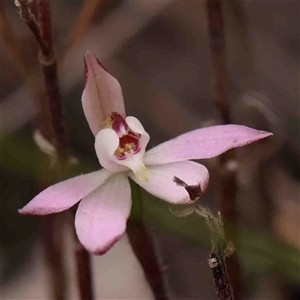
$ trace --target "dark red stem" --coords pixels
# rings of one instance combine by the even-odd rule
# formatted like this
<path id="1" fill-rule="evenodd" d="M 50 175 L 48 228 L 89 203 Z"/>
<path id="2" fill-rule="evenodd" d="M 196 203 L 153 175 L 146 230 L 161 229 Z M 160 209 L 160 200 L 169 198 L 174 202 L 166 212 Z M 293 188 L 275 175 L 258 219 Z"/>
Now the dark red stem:
<path id="1" fill-rule="evenodd" d="M 220 114 L 223 123 L 226 124 L 231 123 L 230 104 L 227 93 L 227 79 L 226 54 L 225 50 L 226 44 L 224 30 L 224 22 L 222 12 L 222 0 L 206 0 L 207 16 L 208 20 L 209 38 L 212 68 L 213 70 L 213 81 L 215 96 L 215 104 Z M 224 221 L 226 237 L 236 242 L 237 238 L 236 232 L 237 228 L 238 215 L 236 201 L 236 174 L 234 171 L 230 171 L 227 167 L 230 161 L 236 160 L 235 153 L 231 150 L 220 157 L 219 165 L 220 175 L 219 181 L 220 185 L 220 200 L 219 205 Z M 228 259 L 228 274 L 233 288 L 235 299 L 237 300 L 241 299 L 242 290 L 239 261 L 237 255 L 235 254 Z"/>
<path id="2" fill-rule="evenodd" d="M 52 293 L 51 298 L 57 300 L 66 300 L 66 275 L 64 266 L 63 247 L 63 239 L 60 233 L 63 224 L 63 217 L 56 215 L 50 215 L 45 217 L 41 219 L 42 227 L 42 234 L 44 249 L 45 256 L 48 268 L 49 268 L 49 275 L 51 278 L 50 282 L 52 283 L 51 291 Z"/>
<path id="3" fill-rule="evenodd" d="M 152 238 L 143 224 L 129 220 L 127 224 L 127 234 L 131 244 L 132 248 L 142 267 L 144 271 L 147 280 L 152 290 L 156 300 L 166 300 L 168 299 L 165 287 L 164 286 L 163 275 L 160 268 L 155 251 L 153 242 Z"/>
<path id="4" fill-rule="evenodd" d="M 214 253 L 211 253 L 209 258 L 208 263 L 211 269 L 217 294 L 218 295 L 218 299 L 223 300 L 234 300 L 234 299 L 230 283 L 228 278 L 225 261 L 223 256 L 222 255 L 218 255 Z"/>
<path id="5" fill-rule="evenodd" d="M 48 52 L 53 52 L 52 37 L 52 31 L 51 12 L 49 0 L 36 0 L 36 4 L 38 13 L 38 20 L 41 31 L 41 35 L 43 40 L 46 45 L 46 48 L 50 51 Z"/>
<path id="6" fill-rule="evenodd" d="M 134 182 L 130 180 L 133 201 L 132 205 L 131 214 L 129 219 L 127 223 L 127 233 L 131 246 L 143 269 L 146 278 L 153 292 L 154 296 L 156 300 L 166 300 L 168 299 L 166 290 L 164 284 L 163 275 L 156 254 L 154 243 L 152 237 L 143 223 L 143 206 L 141 188 Z"/>
<path id="7" fill-rule="evenodd" d="M 63 120 L 63 116 L 62 99 L 58 82 L 57 66 L 57 62 L 53 48 L 52 37 L 51 10 L 49 0 L 37 0 L 37 4 L 38 22 L 30 9 L 31 0 L 16 0 L 15 3 L 19 8 L 21 17 L 31 31 L 39 47 L 39 62 L 42 69 L 45 88 L 45 97 L 46 101 L 42 101 L 40 107 L 40 130 L 45 138 L 55 145 L 59 158 L 56 166 L 55 181 L 59 181 L 64 178 L 69 156 L 68 141 Z M 78 274 L 78 283 L 80 295 L 82 300 L 93 300 L 89 254 L 83 249 L 78 240 L 76 235 L 74 235 L 76 244 L 76 259 Z M 62 252 L 62 244 L 60 244 L 60 252 L 49 245 L 49 257 L 54 259 L 48 260 L 57 266 L 49 267 L 61 275 L 53 276 L 59 286 L 65 286 L 64 278 L 60 277 L 64 273 L 58 270 L 58 264 L 54 263 L 62 260 L 58 259 Z M 59 232 L 55 232 L 55 222 L 49 218 L 49 223 L 45 232 L 45 237 L 46 243 L 49 243 L 48 239 L 52 242 L 59 241 Z M 64 299 L 57 295 L 58 299 Z"/>
<path id="8" fill-rule="evenodd" d="M 92 278 L 91 267 L 90 254 L 85 250 L 76 237 L 76 244 L 75 255 L 76 261 L 77 275 L 78 285 L 79 289 L 80 299 L 85 300 L 93 300 L 94 298 L 93 291 Z"/>

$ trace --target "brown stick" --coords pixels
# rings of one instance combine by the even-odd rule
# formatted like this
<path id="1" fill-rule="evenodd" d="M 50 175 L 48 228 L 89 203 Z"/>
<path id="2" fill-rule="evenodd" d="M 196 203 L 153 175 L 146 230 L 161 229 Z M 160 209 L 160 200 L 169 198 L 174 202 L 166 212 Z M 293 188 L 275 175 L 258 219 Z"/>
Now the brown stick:
<path id="1" fill-rule="evenodd" d="M 44 33 L 41 31 L 45 29 L 45 26 L 43 26 L 42 30 L 39 24 L 35 17 L 32 13 L 30 7 L 32 0 L 15 0 L 15 4 L 19 9 L 20 17 L 28 27 L 32 33 L 38 45 L 39 49 L 39 62 L 44 70 L 44 65 L 48 65 L 50 69 L 55 62 L 54 54 L 51 47 L 49 48 L 50 43 L 43 39 Z M 40 118 L 44 121 L 40 122 L 41 131 L 45 138 L 54 143 L 57 148 L 60 148 L 57 141 L 58 140 L 56 131 L 54 131 L 55 123 L 54 125 L 53 115 L 57 115 L 57 112 L 50 111 L 46 108 L 51 107 L 50 102 L 61 102 L 61 98 L 59 94 L 55 95 L 52 91 L 50 96 L 48 93 L 50 90 L 49 84 L 58 86 L 57 81 L 57 77 L 52 76 L 50 81 L 44 73 L 44 80 L 46 89 L 46 93 L 45 98 L 47 99 L 47 103 L 41 103 L 39 108 L 39 112 Z M 47 126 L 42 123 L 48 123 L 48 126 Z M 51 22 L 49 25 L 51 26 Z"/>
<path id="2" fill-rule="evenodd" d="M 57 68 L 57 64 L 52 42 L 52 32 L 51 13 L 49 0 L 37 0 L 37 7 L 39 22 L 38 24 L 40 29 L 39 31 L 43 42 L 43 49 L 40 49 L 40 54 L 39 61 L 43 71 L 48 105 L 50 110 L 51 120 L 54 132 L 54 143 L 61 158 L 67 158 L 68 153 L 67 152 L 68 144 L 63 119 L 62 99 L 58 82 Z"/>
<path id="3" fill-rule="evenodd" d="M 226 63 L 225 44 L 224 25 L 222 13 L 222 7 L 221 0 L 207 0 L 207 9 L 209 32 L 210 52 L 211 56 L 211 60 L 213 71 L 214 80 L 215 98 L 215 104 L 221 115 L 222 119 L 225 124 L 230 122 L 230 111 L 229 100 L 227 94 L 227 74 Z"/>
<path id="4" fill-rule="evenodd" d="M 63 266 L 64 259 L 62 251 L 63 249 L 63 238 L 61 234 L 59 234 L 63 223 L 63 218 L 58 215 L 50 215 L 45 217 L 41 219 L 42 229 L 42 234 L 44 250 L 47 265 L 49 269 L 50 281 L 52 284 L 51 290 L 52 294 L 51 298 L 57 300 L 66 300 L 66 292 L 65 288 L 66 284 L 66 275 L 64 265 Z"/>
<path id="5" fill-rule="evenodd" d="M 48 52 L 50 56 L 40 56 L 40 64 L 41 64 L 45 80 L 46 92 L 48 96 L 48 101 L 51 114 L 51 122 L 53 126 L 55 138 L 55 144 L 59 154 L 60 154 L 60 164 L 63 169 L 68 157 L 68 142 L 66 136 L 63 120 L 63 115 L 62 102 L 59 85 L 58 86 L 57 65 L 52 44 L 52 34 L 51 13 L 49 0 L 37 0 L 37 7 L 42 37 L 46 41 L 45 45 L 48 49 L 42 53 Z M 80 299 L 85 300 L 93 300 L 92 273 L 91 274 L 90 256 L 88 252 L 83 248 L 78 239 L 76 234 L 74 234 L 75 244 L 76 242 L 75 256 L 77 271 L 77 279 Z"/>
<path id="6" fill-rule="evenodd" d="M 54 143 L 59 157 L 57 164 L 57 182 L 63 178 L 63 172 L 66 168 L 69 154 L 68 147 L 68 142 L 63 121 L 63 116 L 62 101 L 58 82 L 56 58 L 53 50 L 52 39 L 51 13 L 49 0 L 38 0 L 37 5 L 39 23 L 31 12 L 29 7 L 33 0 L 15 0 L 15 4 L 20 8 L 20 16 L 32 32 L 39 47 L 39 62 L 42 68 L 46 93 L 47 105 L 43 102 L 40 108 L 40 115 L 44 118 L 41 124 L 41 129 L 44 137 Z M 81 297 L 82 300 L 93 300 L 89 256 L 83 248 L 79 251 L 77 245 L 76 250 L 76 260 L 78 272 L 78 284 Z M 53 223 L 51 221 L 49 229 L 52 235 L 55 232 Z M 43 126 L 45 122 L 50 123 L 51 126 Z M 75 235 L 75 243 L 78 245 L 79 241 Z"/>
<path id="7" fill-rule="evenodd" d="M 168 299 L 164 285 L 163 280 L 163 276 L 156 256 L 152 238 L 145 227 L 144 224 L 135 222 L 130 219 L 127 224 L 127 233 L 131 246 L 143 269 L 147 280 L 153 292 L 154 296 L 156 300 L 166 300 Z"/>
<path id="8" fill-rule="evenodd" d="M 231 123 L 230 109 L 230 105 L 227 93 L 227 78 L 226 59 L 225 46 L 224 23 L 222 13 L 222 0 L 206 0 L 206 4 L 208 20 L 209 36 L 211 59 L 213 71 L 213 77 L 215 96 L 215 104 L 221 116 L 223 124 Z M 238 217 L 236 202 L 236 175 L 234 171 L 229 171 L 228 166 L 228 162 L 236 160 L 234 151 L 229 151 L 221 156 L 219 163 L 220 171 L 220 210 L 224 219 L 226 235 L 228 239 L 236 241 L 236 225 Z M 236 254 L 228 259 L 228 272 L 232 285 L 235 297 L 237 300 L 241 299 L 241 290 L 240 267 L 237 255 Z"/>
<path id="9" fill-rule="evenodd" d="M 132 190 L 132 195 L 133 203 L 131 211 L 131 215 L 127 223 L 127 234 L 132 248 L 143 269 L 145 275 L 154 295 L 155 299 L 160 300 L 167 300 L 168 298 L 166 290 L 164 284 L 163 275 L 159 263 L 157 259 L 156 253 L 153 241 L 151 236 L 143 223 L 143 211 L 142 196 L 140 188 L 134 181 L 130 181 Z"/>
<path id="10" fill-rule="evenodd" d="M 15 0 L 15 5 L 20 9 L 19 11 L 21 19 L 25 22 L 34 36 L 35 39 L 40 49 L 45 57 L 49 56 L 49 49 L 47 46 L 47 44 L 43 38 L 41 32 L 40 27 L 35 17 L 32 13 L 30 7 L 30 6 L 33 1 L 34 0 Z"/>
<path id="11" fill-rule="evenodd" d="M 47 216 L 42 221 L 42 234 L 44 245 L 46 263 L 47 263 L 52 285 L 52 298 L 58 300 L 62 300 L 66 299 L 66 293 L 65 289 L 66 283 L 63 254 L 63 247 L 62 238 L 57 229 L 58 228 L 59 216 L 55 215 L 53 216 Z M 20 8 L 20 15 L 23 21 L 25 22 L 32 33 L 39 47 L 40 52 L 44 58 L 49 60 L 49 57 L 53 62 L 53 53 L 51 53 L 44 39 L 40 28 L 35 16 L 31 13 L 30 6 L 31 1 L 19 1 L 15 0 L 15 4 Z M 40 100 L 39 111 L 39 127 L 44 137 L 52 142 L 56 140 L 56 135 L 53 129 L 54 125 L 52 121 L 51 114 L 48 108 L 47 102 L 53 101 L 60 101 L 60 98 L 53 100 L 54 95 L 50 94 L 47 82 L 50 80 L 44 75 L 44 80 L 46 87 L 46 92 L 45 99 L 49 100 L 46 102 Z M 40 180 L 41 188 L 45 188 L 49 183 L 49 178 L 45 178 L 45 170 L 49 170 L 49 166 L 46 158 L 43 159 L 43 168 Z M 61 168 L 57 166 L 58 167 L 51 176 L 55 176 L 57 180 L 61 179 Z"/>
<path id="12" fill-rule="evenodd" d="M 94 299 L 93 290 L 92 277 L 91 268 L 90 255 L 83 247 L 79 241 L 75 233 L 74 232 L 75 236 L 75 257 L 76 261 L 77 277 L 79 291 L 80 299 L 85 300 L 92 300 Z"/>
<path id="13" fill-rule="evenodd" d="M 51 9 L 50 11 L 50 9 L 49 0 L 36 0 L 36 3 L 38 15 L 38 22 L 40 27 L 42 39 L 46 45 L 48 52 L 53 53 L 52 34 Z"/>
<path id="14" fill-rule="evenodd" d="M 218 255 L 214 253 L 211 253 L 209 259 L 208 258 L 208 263 L 212 271 L 213 276 L 217 294 L 219 299 L 222 300 L 234 300 L 232 291 L 230 283 L 228 278 L 225 261 L 224 262 L 224 258 L 222 255 Z"/>

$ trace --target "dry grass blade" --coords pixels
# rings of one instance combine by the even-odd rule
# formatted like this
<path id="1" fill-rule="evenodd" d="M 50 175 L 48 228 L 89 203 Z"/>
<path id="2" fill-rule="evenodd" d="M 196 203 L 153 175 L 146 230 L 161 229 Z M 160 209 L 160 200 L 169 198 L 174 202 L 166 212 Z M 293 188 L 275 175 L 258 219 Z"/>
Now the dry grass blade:
<path id="1" fill-rule="evenodd" d="M 101 0 L 95 0 L 93 1 L 85 0 L 82 7 L 79 15 L 68 38 L 66 49 L 63 55 L 62 60 L 64 60 L 64 58 L 72 47 L 78 43 L 85 35 L 89 29 L 94 17 L 96 12 L 97 12 L 99 7 L 102 2 Z"/>
<path id="2" fill-rule="evenodd" d="M 170 212 L 175 216 L 179 218 L 183 218 L 188 216 L 191 215 L 194 211 L 194 207 L 190 207 L 185 209 L 179 210 L 174 210 L 170 208 Z"/>

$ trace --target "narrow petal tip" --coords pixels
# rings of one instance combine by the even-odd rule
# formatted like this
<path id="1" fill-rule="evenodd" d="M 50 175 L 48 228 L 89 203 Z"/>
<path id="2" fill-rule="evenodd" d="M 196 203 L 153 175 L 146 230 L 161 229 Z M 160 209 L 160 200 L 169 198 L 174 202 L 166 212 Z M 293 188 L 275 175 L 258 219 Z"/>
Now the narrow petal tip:
<path id="1" fill-rule="evenodd" d="M 84 54 L 84 62 L 89 65 L 90 64 L 92 64 L 98 61 L 98 60 L 95 54 L 91 51 L 90 50 L 86 50 Z M 102 67 L 102 65 L 100 62 L 100 66 Z"/>
<path id="2" fill-rule="evenodd" d="M 88 50 L 86 50 L 84 54 L 84 63 L 90 66 L 91 65 L 96 63 L 98 65 L 107 72 L 106 68 L 103 65 L 92 51 Z"/>
<path id="3" fill-rule="evenodd" d="M 261 131 L 261 133 L 263 137 L 261 138 L 267 138 L 265 137 L 273 136 L 273 133 L 265 131 Z"/>
<path id="4" fill-rule="evenodd" d="M 85 85 L 87 84 L 89 69 L 94 69 L 95 67 L 95 65 L 99 65 L 100 67 L 106 71 L 107 71 L 103 65 L 97 58 L 95 54 L 91 51 L 90 50 L 86 50 L 84 54 L 84 79 Z"/>
<path id="5" fill-rule="evenodd" d="M 84 59 L 88 58 L 90 56 L 94 56 L 95 57 L 94 53 L 90 50 L 89 49 L 85 51 L 84 54 Z"/>
<path id="6" fill-rule="evenodd" d="M 32 208 L 25 206 L 24 207 L 18 210 L 18 212 L 22 215 L 38 215 L 42 216 L 43 215 L 47 215 L 61 212 L 68 209 L 69 207 L 51 208 L 37 208 L 39 207 Z"/>

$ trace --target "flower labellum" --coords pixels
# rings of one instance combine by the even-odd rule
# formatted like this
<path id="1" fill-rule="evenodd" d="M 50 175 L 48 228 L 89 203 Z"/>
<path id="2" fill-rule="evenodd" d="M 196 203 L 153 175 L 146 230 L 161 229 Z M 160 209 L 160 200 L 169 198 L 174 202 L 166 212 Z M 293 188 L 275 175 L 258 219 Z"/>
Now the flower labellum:
<path id="1" fill-rule="evenodd" d="M 21 214 L 44 215 L 60 212 L 68 209 L 80 201 L 76 214 L 75 221 L 76 232 L 80 241 L 87 250 L 95 254 L 102 254 L 109 250 L 121 237 L 125 231 L 131 208 L 131 194 L 128 176 L 147 191 L 157 197 L 174 204 L 187 204 L 197 200 L 206 192 L 209 182 L 209 173 L 206 166 L 189 160 L 196 159 L 205 159 L 217 156 L 232 148 L 241 147 L 272 135 L 271 133 L 239 125 L 223 125 L 193 130 L 161 144 L 146 152 L 146 147 L 150 138 L 139 120 L 131 116 L 126 117 L 121 87 L 117 80 L 108 73 L 92 52 L 88 51 L 84 54 L 85 62 L 85 75 L 86 83 L 82 97 L 83 110 L 91 130 L 95 137 L 95 150 L 100 164 L 103 168 L 98 171 L 72 178 L 49 187 L 39 194 L 19 211 Z"/>
<path id="2" fill-rule="evenodd" d="M 135 117 L 129 117 L 125 119 L 117 112 L 112 112 L 107 121 L 106 129 L 101 130 L 96 136 L 95 145 L 97 155 L 101 165 L 108 170 L 114 171 L 126 167 L 132 170 L 136 177 L 143 181 L 149 181 L 149 173 L 143 162 L 143 157 L 145 150 L 150 138 L 148 134 L 144 129 L 140 122 Z M 111 148 L 109 147 L 115 145 Z"/>

